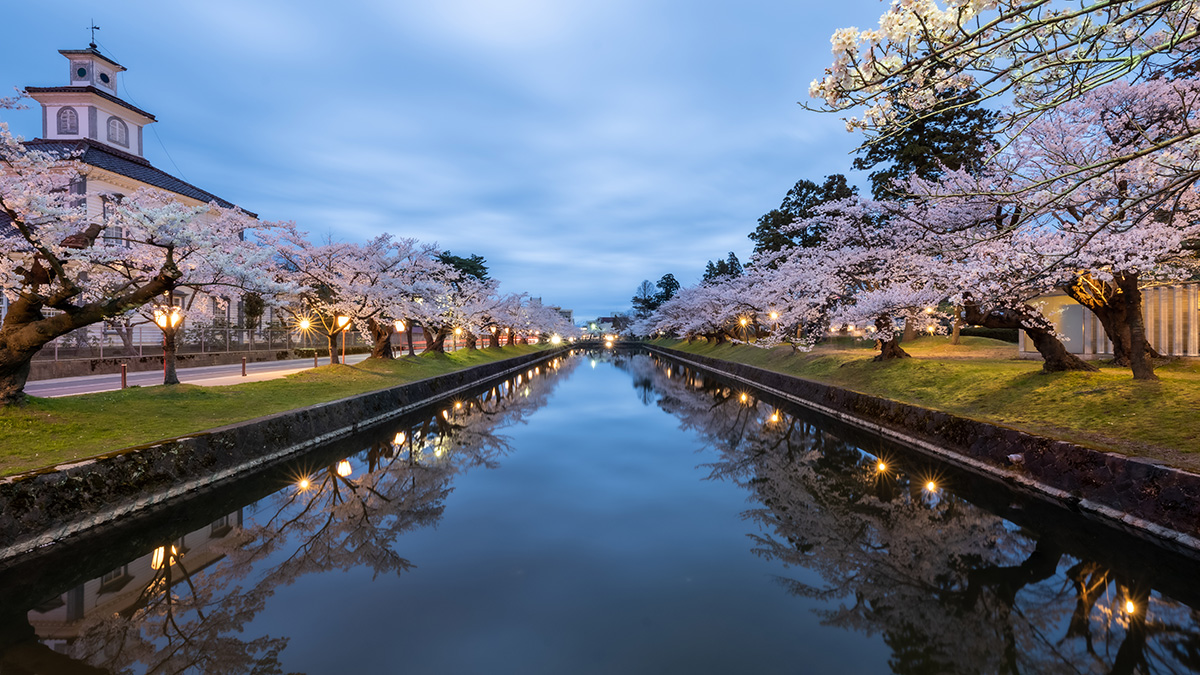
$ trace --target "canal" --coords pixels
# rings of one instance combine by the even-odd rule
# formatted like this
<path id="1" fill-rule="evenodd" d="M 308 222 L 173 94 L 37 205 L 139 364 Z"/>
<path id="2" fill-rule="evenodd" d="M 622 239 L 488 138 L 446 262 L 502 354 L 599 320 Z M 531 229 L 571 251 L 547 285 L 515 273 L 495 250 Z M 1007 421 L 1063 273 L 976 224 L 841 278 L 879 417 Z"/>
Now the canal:
<path id="1" fill-rule="evenodd" d="M 260 473 L 48 549 L 0 572 L 0 673 L 1176 673 L 1200 671 L 1200 621 L 1195 562 L 1071 513 L 703 373 L 643 353 L 603 351 L 571 354 Z"/>

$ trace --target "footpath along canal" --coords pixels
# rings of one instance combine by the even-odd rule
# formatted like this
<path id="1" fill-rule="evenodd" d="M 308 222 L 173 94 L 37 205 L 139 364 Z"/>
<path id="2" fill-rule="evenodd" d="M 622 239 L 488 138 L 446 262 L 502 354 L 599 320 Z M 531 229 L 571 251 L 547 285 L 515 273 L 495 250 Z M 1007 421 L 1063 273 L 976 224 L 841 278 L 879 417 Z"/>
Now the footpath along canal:
<path id="1" fill-rule="evenodd" d="M 579 351 L 323 446 L 265 470 L 44 548 L 0 570 L 0 672 L 393 673 L 1175 673 L 1200 671 L 1200 602 L 1195 561 L 1006 486 L 937 462 L 813 413 L 768 403 L 752 390 L 644 352 Z"/>

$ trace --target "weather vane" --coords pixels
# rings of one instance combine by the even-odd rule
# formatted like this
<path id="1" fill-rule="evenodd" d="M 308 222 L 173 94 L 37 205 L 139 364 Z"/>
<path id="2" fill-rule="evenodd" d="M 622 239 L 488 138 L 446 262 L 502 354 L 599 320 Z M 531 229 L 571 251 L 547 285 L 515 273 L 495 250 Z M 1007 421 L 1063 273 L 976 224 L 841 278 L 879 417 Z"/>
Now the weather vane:
<path id="1" fill-rule="evenodd" d="M 90 23 L 89 29 L 91 32 L 91 38 L 90 47 L 94 49 L 97 47 L 95 40 L 95 31 L 100 29 L 100 27 L 95 25 L 93 19 Z"/>

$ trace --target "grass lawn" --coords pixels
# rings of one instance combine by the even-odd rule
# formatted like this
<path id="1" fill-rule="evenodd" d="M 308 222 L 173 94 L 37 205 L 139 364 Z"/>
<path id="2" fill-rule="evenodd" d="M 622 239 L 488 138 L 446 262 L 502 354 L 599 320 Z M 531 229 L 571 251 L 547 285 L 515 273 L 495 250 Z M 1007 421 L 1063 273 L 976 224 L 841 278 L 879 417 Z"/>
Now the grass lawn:
<path id="1" fill-rule="evenodd" d="M 876 363 L 869 343 L 859 347 L 845 341 L 820 346 L 809 353 L 793 353 L 789 346 L 768 350 L 749 346 L 713 345 L 698 341 L 691 344 L 668 340 L 655 342 L 665 347 L 753 365 L 861 392 L 992 422 L 1101 449 L 1150 458 L 1193 471 L 1200 471 L 1200 362 L 1175 360 L 1158 366 L 1159 382 L 1134 382 L 1129 369 L 1101 365 L 1101 373 L 1042 373 L 1040 361 L 1017 360 L 1015 345 L 985 338 L 963 337 L 961 346 L 950 345 L 948 337 L 924 337 L 902 346 L 915 358 Z"/>
<path id="2" fill-rule="evenodd" d="M 354 365 L 323 366 L 273 380 L 217 387 L 190 385 L 135 387 L 117 391 L 56 398 L 30 398 L 25 406 L 0 410 L 0 475 L 7 475 L 188 434 L 262 416 L 372 391 L 542 349 L 538 346 L 518 345 L 495 349 L 462 350 L 444 355 L 428 354 L 389 361 L 369 359 Z"/>

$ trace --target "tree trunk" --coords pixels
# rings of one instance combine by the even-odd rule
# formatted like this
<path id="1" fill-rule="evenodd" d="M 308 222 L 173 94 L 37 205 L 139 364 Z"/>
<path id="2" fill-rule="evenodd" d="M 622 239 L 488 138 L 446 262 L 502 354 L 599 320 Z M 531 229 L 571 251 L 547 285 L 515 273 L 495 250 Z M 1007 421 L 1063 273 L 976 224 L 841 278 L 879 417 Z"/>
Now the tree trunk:
<path id="1" fill-rule="evenodd" d="M 957 305 L 954 309 L 955 313 L 955 317 L 952 325 L 951 342 L 952 345 L 960 345 L 960 336 L 962 324 L 962 307 Z"/>
<path id="2" fill-rule="evenodd" d="M 1097 317 L 1113 347 L 1113 365 L 1131 366 L 1132 342 L 1132 329 L 1125 294 L 1117 284 L 1099 280 L 1089 275 L 1081 275 L 1063 289 L 1070 297 L 1089 310 Z M 1145 349 L 1148 357 L 1157 358 L 1162 356 L 1145 341 Z M 1139 290 L 1137 303 L 1140 309 L 1141 301 Z"/>
<path id="3" fill-rule="evenodd" d="M 477 337 L 472 333 L 465 333 L 466 349 L 469 350 L 475 350 L 477 347 Z"/>
<path id="4" fill-rule="evenodd" d="M 415 356 L 415 351 L 413 337 L 413 327 L 410 323 L 407 327 L 406 333 L 409 356 Z"/>
<path id="5" fill-rule="evenodd" d="M 133 346 L 133 326 L 129 325 L 123 325 L 118 327 L 117 332 L 122 342 L 124 355 L 133 357 L 138 355 L 137 349 Z"/>
<path id="6" fill-rule="evenodd" d="M 1138 285 L 1138 273 L 1121 273 L 1114 275 L 1114 281 L 1122 291 L 1130 336 L 1130 365 L 1134 380 L 1157 380 L 1153 364 L 1147 353 L 1149 346 L 1146 339 L 1144 320 L 1142 309 L 1142 295 Z"/>
<path id="7" fill-rule="evenodd" d="M 370 358 L 377 359 L 394 359 L 391 343 L 391 337 L 395 331 L 393 324 L 389 322 L 382 323 L 373 318 L 368 318 L 368 329 L 372 337 L 373 343 L 372 350 Z"/>
<path id="8" fill-rule="evenodd" d="M 880 352 L 873 360 L 880 361 L 912 357 L 899 346 L 903 338 L 897 336 L 890 318 L 884 317 L 875 319 L 875 325 L 881 336 L 891 334 L 886 340 L 881 337 L 878 341 Z M 912 322 L 907 320 L 905 333 Z"/>
<path id="9" fill-rule="evenodd" d="M 1044 360 L 1043 370 L 1047 372 L 1078 371 L 1097 372 L 1098 368 L 1069 352 L 1055 334 L 1054 324 L 1048 320 L 1034 307 L 1024 304 L 1014 307 L 996 307 L 985 309 L 968 298 L 963 305 L 964 322 L 970 325 L 977 325 L 990 328 L 1000 328 L 1024 330 Z"/>
<path id="10" fill-rule="evenodd" d="M 178 326 L 163 328 L 164 370 L 164 385 L 175 385 L 180 384 L 177 374 L 177 336 L 182 324 L 181 322 Z"/>
<path id="11" fill-rule="evenodd" d="M 340 360 L 338 356 L 337 345 L 337 336 L 345 331 L 336 331 L 327 334 L 328 345 L 330 356 L 330 365 L 335 365 L 340 364 Z"/>
<path id="12" fill-rule="evenodd" d="M 912 342 L 918 337 L 916 323 L 913 317 L 906 317 L 905 320 L 902 338 L 897 343 L 897 345 L 900 341 L 907 342 Z M 905 356 L 909 356 L 906 353 Z"/>
<path id="13" fill-rule="evenodd" d="M 32 356 L 37 350 L 27 353 L 8 348 L 0 349 L 0 405 L 7 406 L 16 405 L 24 402 L 25 396 L 23 389 L 30 373 Z"/>
<path id="14" fill-rule="evenodd" d="M 489 341 L 488 348 L 495 348 L 499 349 L 501 347 L 499 331 L 492 331 L 489 337 Z"/>
<path id="15" fill-rule="evenodd" d="M 122 296 L 106 298 L 78 306 L 67 306 L 77 293 L 65 292 L 47 298 L 23 292 L 11 303 L 0 327 L 0 405 L 14 405 L 24 401 L 23 388 L 28 378 L 31 359 L 45 344 L 58 337 L 113 316 L 118 316 L 147 303 L 168 289 L 178 275 L 177 270 L 163 270 L 149 282 Z M 42 312 L 46 306 L 56 306 L 64 311 L 47 318 Z"/>
<path id="16" fill-rule="evenodd" d="M 439 329 L 432 336 L 428 333 L 428 329 L 426 329 L 426 346 L 423 353 L 433 352 L 436 353 L 445 353 L 445 341 L 449 332 Z"/>

